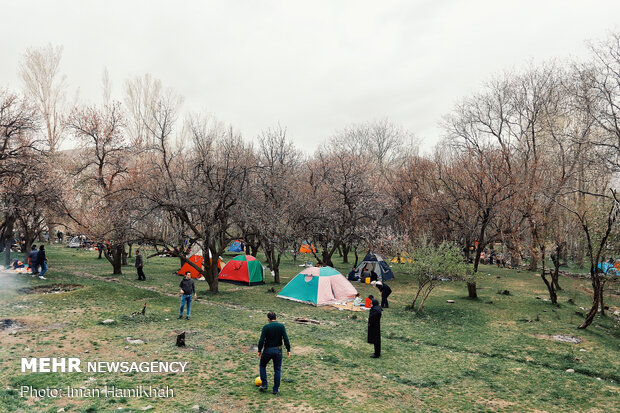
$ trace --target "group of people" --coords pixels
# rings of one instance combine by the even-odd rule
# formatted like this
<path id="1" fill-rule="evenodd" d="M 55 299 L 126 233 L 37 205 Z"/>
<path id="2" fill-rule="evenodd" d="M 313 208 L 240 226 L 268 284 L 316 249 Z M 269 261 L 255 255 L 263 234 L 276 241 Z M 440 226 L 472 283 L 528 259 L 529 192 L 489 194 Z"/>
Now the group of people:
<path id="1" fill-rule="evenodd" d="M 274 376 L 274 384 L 271 392 L 275 395 L 280 394 L 281 369 L 283 357 L 283 343 L 286 349 L 287 356 L 290 356 L 291 346 L 285 327 L 282 323 L 277 322 L 277 316 L 273 311 L 267 314 L 268 323 L 263 326 L 258 344 L 258 350 L 260 382 L 259 391 L 264 392 L 268 390 L 266 368 L 269 362 L 273 360 Z M 378 300 L 371 295 L 366 299 L 371 301 L 368 321 L 367 342 L 374 345 L 374 353 L 369 357 L 378 359 L 381 355 L 381 319 L 383 309 Z M 189 279 L 189 273 L 187 273 L 184 281 L 188 279 L 191 281 L 191 287 L 193 290 L 193 280 Z M 186 293 L 191 291 L 182 288 L 183 297 L 186 297 Z M 183 299 L 182 297 L 181 311 L 179 318 L 182 318 L 183 306 Z M 361 303 L 361 299 L 358 292 L 355 300 Z M 189 303 L 191 303 L 191 295 L 189 295 L 188 310 L 188 320 L 189 318 Z M 387 304 L 387 295 L 384 302 Z"/>
<path id="2" fill-rule="evenodd" d="M 494 263 L 498 267 L 505 268 L 507 264 L 506 255 L 500 252 L 498 254 L 493 248 L 489 251 L 485 250 L 481 252 L 480 257 L 480 263 L 485 264 L 493 265 Z"/>
<path id="3" fill-rule="evenodd" d="M 44 276 L 48 269 L 48 260 L 46 254 L 45 247 L 42 243 L 37 250 L 37 245 L 32 245 L 31 250 L 28 255 L 28 265 L 32 271 L 32 275 L 37 275 L 42 279 L 46 279 Z"/>

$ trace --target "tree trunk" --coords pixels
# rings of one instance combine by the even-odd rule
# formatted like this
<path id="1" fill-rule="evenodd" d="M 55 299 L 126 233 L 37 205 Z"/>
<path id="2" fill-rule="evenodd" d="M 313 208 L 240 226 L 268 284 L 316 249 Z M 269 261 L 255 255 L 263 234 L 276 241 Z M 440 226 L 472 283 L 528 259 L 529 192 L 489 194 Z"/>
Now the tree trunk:
<path id="1" fill-rule="evenodd" d="M 5 268 L 7 268 L 10 266 L 11 260 L 10 251 L 11 253 L 11 245 L 12 243 L 11 238 L 6 238 L 4 242 L 5 242 Z"/>
<path id="2" fill-rule="evenodd" d="M 601 295 L 600 289 L 601 285 L 600 279 L 598 274 L 595 274 L 593 270 L 591 272 L 592 279 L 593 293 L 593 302 L 592 306 L 590 310 L 586 315 L 586 317 L 582 324 L 577 328 L 582 329 L 587 328 L 593 321 L 599 308 L 599 302 Z"/>
<path id="3" fill-rule="evenodd" d="M 358 264 L 359 258 L 358 254 L 357 249 L 355 246 L 353 249 L 355 258 L 355 262 L 353 266 L 356 268 L 357 268 Z"/>
<path id="4" fill-rule="evenodd" d="M 131 258 L 132 256 L 132 249 L 133 243 L 128 243 L 128 257 Z"/>
<path id="5" fill-rule="evenodd" d="M 418 312 L 421 312 L 423 310 L 424 304 L 426 300 L 430 294 L 434 286 L 433 287 L 432 281 L 428 286 L 422 297 L 422 299 L 420 305 L 418 309 Z"/>
<path id="6" fill-rule="evenodd" d="M 211 251 L 211 256 L 215 258 L 210 260 L 210 264 L 209 266 L 210 270 L 207 274 L 206 280 L 209 286 L 209 291 L 215 293 L 219 293 L 219 288 L 218 277 L 219 271 L 217 265 L 218 261 L 217 257 L 219 256 L 215 247 L 209 245 L 208 249 Z M 207 259 L 205 256 L 205 260 Z"/>
<path id="7" fill-rule="evenodd" d="M 552 303 L 552 304 L 556 305 L 557 303 L 557 293 L 556 293 L 554 284 L 552 279 L 551 281 L 546 278 L 546 273 L 545 275 L 546 270 L 542 269 L 544 270 L 541 273 L 541 277 L 546 286 L 548 290 L 550 299 Z"/>
<path id="8" fill-rule="evenodd" d="M 124 247 L 122 243 L 118 245 L 114 246 L 112 254 L 113 254 L 113 263 L 112 261 L 113 269 L 113 274 L 116 275 L 121 275 L 122 273 L 122 256 L 124 251 Z"/>
<path id="9" fill-rule="evenodd" d="M 533 249 L 533 246 L 530 250 L 530 261 L 528 269 L 530 271 L 537 271 L 538 267 L 538 255 L 534 247 Z"/>
<path id="10" fill-rule="evenodd" d="M 274 270 L 274 283 L 279 284 L 280 284 L 280 277 L 279 268 L 281 257 L 281 253 L 278 253 L 277 259 L 275 260 L 276 264 Z"/>
<path id="11" fill-rule="evenodd" d="M 546 250 L 543 244 L 540 248 L 541 254 L 542 268 L 541 273 L 541 277 L 548 289 L 549 294 L 552 304 L 557 305 L 557 296 L 554 285 L 553 280 L 549 281 L 546 277 L 545 258 L 545 254 Z"/>
<path id="12" fill-rule="evenodd" d="M 604 278 L 602 281 L 601 279 L 601 284 L 599 297 L 600 305 L 600 312 L 602 316 L 605 316 L 606 315 L 605 311 L 604 300 L 604 292 L 606 280 Z"/>
<path id="13" fill-rule="evenodd" d="M 474 282 L 467 282 L 468 292 L 468 294 L 469 298 L 474 299 L 478 298 L 477 293 L 476 284 L 475 280 Z"/>
<path id="14" fill-rule="evenodd" d="M 343 265 L 344 264 L 349 263 L 348 256 L 351 248 L 350 245 L 343 245 L 342 248 Z"/>
<path id="15" fill-rule="evenodd" d="M 126 252 L 124 244 L 123 243 L 121 255 L 122 263 L 123 266 L 127 266 L 128 265 L 127 260 L 127 252 Z"/>
<path id="16" fill-rule="evenodd" d="M 562 248 L 561 244 L 556 244 L 556 250 L 554 254 L 551 254 L 551 259 L 554 265 L 554 270 L 551 276 L 554 287 L 556 291 L 560 291 L 562 289 L 559 285 L 559 269 L 561 264 L 560 259 L 562 252 Z"/>
<path id="17" fill-rule="evenodd" d="M 5 241 L 5 267 L 8 268 L 11 263 L 11 247 L 13 236 L 14 226 L 15 220 L 12 216 L 8 216 L 5 220 L 3 236 Z"/>

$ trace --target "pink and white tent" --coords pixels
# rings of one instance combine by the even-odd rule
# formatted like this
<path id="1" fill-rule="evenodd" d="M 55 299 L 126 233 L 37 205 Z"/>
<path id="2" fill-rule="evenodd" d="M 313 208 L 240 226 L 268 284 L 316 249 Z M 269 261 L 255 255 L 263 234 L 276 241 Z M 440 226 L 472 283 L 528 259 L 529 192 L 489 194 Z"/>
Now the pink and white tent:
<path id="1" fill-rule="evenodd" d="M 305 269 L 289 282 L 278 295 L 278 297 L 295 301 L 304 302 L 318 306 L 346 302 L 354 299 L 357 293 L 357 291 L 349 281 L 340 273 L 332 267 L 310 267 Z"/>

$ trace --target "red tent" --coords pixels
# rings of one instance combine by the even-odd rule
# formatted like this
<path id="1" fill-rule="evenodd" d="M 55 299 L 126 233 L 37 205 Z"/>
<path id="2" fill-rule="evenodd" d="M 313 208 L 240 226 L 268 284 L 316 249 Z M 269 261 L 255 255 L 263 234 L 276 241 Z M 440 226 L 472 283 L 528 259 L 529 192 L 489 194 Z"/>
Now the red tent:
<path id="1" fill-rule="evenodd" d="M 193 267 L 189 263 L 185 263 L 180 269 L 177 274 L 179 275 L 183 275 L 187 272 L 190 272 L 192 278 L 200 278 L 201 274 Z M 190 261 L 195 264 L 199 267 L 201 267 L 204 260 L 204 258 L 200 255 L 195 254 L 189 258 L 189 262 Z M 218 270 L 221 270 L 224 264 L 224 262 L 220 259 L 218 259 Z"/>

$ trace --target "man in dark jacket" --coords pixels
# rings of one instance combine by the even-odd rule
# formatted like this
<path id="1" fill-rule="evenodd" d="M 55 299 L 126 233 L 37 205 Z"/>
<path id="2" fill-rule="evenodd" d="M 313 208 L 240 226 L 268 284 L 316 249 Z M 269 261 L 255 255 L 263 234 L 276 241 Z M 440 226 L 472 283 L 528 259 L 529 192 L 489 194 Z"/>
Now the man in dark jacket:
<path id="1" fill-rule="evenodd" d="M 137 270 L 138 278 L 138 280 L 145 280 L 145 275 L 143 271 L 143 258 L 139 250 L 136 250 L 135 259 L 135 266 Z"/>
<path id="2" fill-rule="evenodd" d="M 287 356 L 290 356 L 290 343 L 284 325 L 276 321 L 276 314 L 270 311 L 267 315 L 269 321 L 262 329 L 258 345 L 258 355 L 260 359 L 259 367 L 261 383 L 259 391 L 263 392 L 267 390 L 267 380 L 266 367 L 269 361 L 273 359 L 274 371 L 274 379 L 273 394 L 279 394 L 279 390 L 281 375 L 282 353 L 282 340 L 287 350 Z"/>
<path id="3" fill-rule="evenodd" d="M 43 279 L 47 279 L 44 276 L 48 268 L 47 263 L 48 265 L 48 261 L 46 257 L 46 254 L 44 245 L 40 245 L 39 250 L 37 254 L 37 260 L 36 258 L 37 265 L 41 267 L 41 272 L 40 270 L 39 278 Z"/>
<path id="4" fill-rule="evenodd" d="M 180 287 L 181 297 L 180 313 L 178 319 L 181 319 L 183 316 L 183 312 L 185 304 L 187 304 L 187 314 L 186 319 L 189 320 L 190 318 L 191 307 L 192 297 L 196 297 L 195 285 L 190 272 L 186 272 L 179 286 Z"/>
<path id="5" fill-rule="evenodd" d="M 36 245 L 32 245 L 31 251 L 28 255 L 28 265 L 30 266 L 32 273 L 32 275 L 38 275 L 39 272 L 38 267 L 39 267 L 37 259 L 38 251 Z"/>
<path id="6" fill-rule="evenodd" d="M 384 308 L 389 308 L 388 297 L 392 292 L 391 288 L 388 285 L 378 281 L 379 282 L 373 283 L 378 289 L 381 293 L 381 307 Z"/>
<path id="7" fill-rule="evenodd" d="M 379 301 L 373 298 L 372 302 L 372 306 L 369 312 L 368 327 L 368 333 L 367 342 L 374 345 L 374 353 L 370 358 L 379 358 L 381 353 L 381 343 L 380 322 L 382 314 L 382 309 L 379 305 Z"/>

